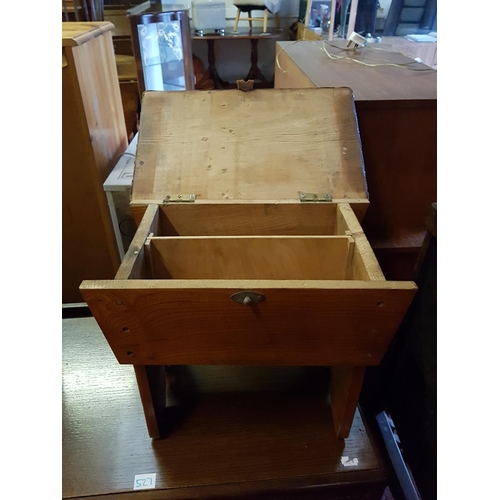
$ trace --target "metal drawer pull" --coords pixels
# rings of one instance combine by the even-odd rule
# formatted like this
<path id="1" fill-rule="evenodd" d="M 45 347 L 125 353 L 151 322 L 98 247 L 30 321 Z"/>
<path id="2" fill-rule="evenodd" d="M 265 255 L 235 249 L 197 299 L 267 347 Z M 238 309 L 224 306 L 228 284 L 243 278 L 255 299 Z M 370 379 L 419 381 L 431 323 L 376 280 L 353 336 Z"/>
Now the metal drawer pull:
<path id="1" fill-rule="evenodd" d="M 245 291 L 241 291 L 231 295 L 231 299 L 238 303 L 248 306 L 254 305 L 259 303 L 265 300 L 265 296 L 261 294 L 255 292 Z"/>

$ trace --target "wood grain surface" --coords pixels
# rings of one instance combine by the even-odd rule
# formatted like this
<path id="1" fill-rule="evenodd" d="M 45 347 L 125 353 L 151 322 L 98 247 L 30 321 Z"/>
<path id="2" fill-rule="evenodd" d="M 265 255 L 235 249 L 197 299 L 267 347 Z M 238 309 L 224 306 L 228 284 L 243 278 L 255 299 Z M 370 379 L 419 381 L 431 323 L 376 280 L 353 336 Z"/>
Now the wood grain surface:
<path id="1" fill-rule="evenodd" d="M 146 239 L 152 234 L 161 234 L 161 225 L 160 218 L 161 212 L 157 205 L 149 205 L 146 210 L 142 219 L 139 224 L 133 239 L 124 257 L 116 275 L 115 279 L 119 280 L 138 279 L 145 279 L 152 278 L 151 274 L 150 263 L 146 256 L 145 245 Z"/>
<path id="2" fill-rule="evenodd" d="M 142 102 L 141 123 L 131 200 L 131 205 L 161 204 L 167 194 L 195 194 L 197 203 L 202 200 L 218 203 L 237 200 L 251 202 L 262 201 L 293 200 L 298 203 L 300 193 L 327 193 L 334 199 L 366 199 L 367 195 L 361 151 L 352 95 L 350 89 L 281 90 L 268 89 L 243 92 L 238 90 L 179 92 L 145 92 Z"/>
<path id="3" fill-rule="evenodd" d="M 332 203 L 297 203 L 295 200 L 289 203 L 205 203 L 201 200 L 191 204 L 178 204 L 172 203 L 160 207 L 162 213 L 160 215 L 162 231 L 162 235 L 208 236 L 227 235 L 330 235 L 337 234 L 336 223 L 337 204 L 343 200 L 332 200 Z M 366 199 L 350 200 L 350 204 L 358 219 L 362 220 L 369 206 L 368 200 Z M 147 205 L 131 206 L 133 218 L 139 226 L 145 213 Z"/>
<path id="4" fill-rule="evenodd" d="M 297 88 L 305 83 L 303 78 L 295 82 L 293 78 L 301 73 L 291 70 L 293 74 L 288 73 L 290 67 L 297 66 L 312 84 L 307 87 L 347 87 L 352 89 L 356 102 L 368 101 L 437 100 L 437 72 L 423 64 L 418 64 L 412 59 L 389 49 L 380 51 L 378 47 L 369 46 L 356 50 L 344 51 L 347 41 L 336 40 L 332 42 L 314 41 L 281 41 L 276 43 L 277 65 L 275 72 L 275 88 Z M 374 66 L 367 66 L 348 59 L 331 59 L 324 51 L 337 57 L 349 57 Z M 416 71 L 408 68 L 421 69 L 425 71 Z M 394 64 L 404 66 L 391 66 Z"/>
<path id="5" fill-rule="evenodd" d="M 362 366 L 349 367 L 343 366 L 334 366 L 331 370 L 331 384 L 330 388 L 331 392 L 331 408 L 334 427 L 337 438 L 346 438 L 349 436 L 364 378 L 366 368 Z"/>
<path id="6" fill-rule="evenodd" d="M 259 379 L 257 368 L 249 368 L 251 376 L 244 377 L 244 368 L 237 373 L 248 392 L 202 394 L 200 402 L 179 421 L 166 440 L 151 440 L 148 435 L 133 368 L 118 364 L 93 318 L 63 319 L 63 427 L 62 432 L 63 498 L 134 498 L 149 499 L 260 498 L 326 499 L 349 498 L 381 498 L 388 476 L 387 468 L 360 414 L 356 412 L 350 437 L 343 442 L 334 438 L 330 408 L 323 392 L 317 391 L 317 381 L 311 386 L 304 382 L 303 372 L 291 372 L 286 368 L 264 369 Z M 132 492 L 135 474 L 157 473 L 156 490 Z M 201 380 L 206 380 L 213 368 L 193 367 Z M 358 459 L 358 466 L 346 467 L 340 462 L 343 456 Z M 224 379 L 234 386 L 235 372 L 229 369 Z M 224 366 L 218 370 L 223 380 Z"/>
<path id="7" fill-rule="evenodd" d="M 72 50 L 85 112 L 97 170 L 99 175 L 98 179 L 102 190 L 102 185 L 117 162 L 119 157 L 125 150 L 128 144 L 127 136 L 119 87 L 118 73 L 112 46 L 111 32 L 107 32 Z"/>
<path id="8" fill-rule="evenodd" d="M 384 275 L 376 258 L 368 240 L 365 235 L 359 221 L 350 205 L 348 204 L 339 204 L 337 210 L 337 226 L 339 234 L 346 234 L 350 236 L 354 239 L 354 250 L 351 264 L 346 275 L 347 279 L 374 281 L 385 281 Z"/>
<path id="9" fill-rule="evenodd" d="M 62 70 L 62 212 L 63 260 L 63 303 L 77 303 L 83 301 L 78 288 L 82 280 L 88 278 L 111 278 L 117 271 L 119 264 L 119 255 L 108 205 L 103 188 L 104 182 L 128 144 L 110 32 L 94 31 L 90 22 L 90 31 L 98 37 L 90 37 L 81 45 L 63 47 L 66 63 Z M 86 23 L 81 23 L 77 26 L 80 34 L 89 29 Z"/>
<path id="10" fill-rule="evenodd" d="M 322 279 L 331 280 L 344 279 L 349 265 L 350 247 L 355 242 L 350 236 L 254 236 L 178 237 L 155 237 L 150 239 L 152 266 L 157 272 L 153 274 L 153 279 L 235 279 L 318 280 Z"/>
<path id="11" fill-rule="evenodd" d="M 105 22 L 62 22 L 62 46 L 75 46 L 84 44 L 90 40 L 99 36 L 111 30 L 115 27 L 112 23 L 104 21 Z"/>
<path id="12" fill-rule="evenodd" d="M 384 36 L 381 43 L 380 48 L 386 48 L 395 52 L 400 52 L 410 57 L 420 57 L 423 63 L 432 68 L 437 70 L 437 42 L 427 42 L 423 43 L 411 41 L 402 36 Z"/>
<path id="13" fill-rule="evenodd" d="M 82 282 L 81 292 L 104 333 L 120 363 L 147 364 L 314 365 L 375 365 L 379 363 L 408 307 L 417 288 L 412 282 L 312 281 L 212 280 L 116 280 L 112 281 Z M 266 297 L 262 303 L 248 307 L 230 300 L 233 294 L 245 290 L 261 293 Z"/>

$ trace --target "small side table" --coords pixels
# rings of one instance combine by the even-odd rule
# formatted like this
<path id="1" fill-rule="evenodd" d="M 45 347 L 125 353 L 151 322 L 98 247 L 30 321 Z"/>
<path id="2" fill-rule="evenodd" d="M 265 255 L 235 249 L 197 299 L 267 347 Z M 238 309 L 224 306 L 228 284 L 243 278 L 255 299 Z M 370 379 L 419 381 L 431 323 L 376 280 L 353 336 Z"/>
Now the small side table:
<path id="1" fill-rule="evenodd" d="M 260 87 L 272 87 L 274 83 L 265 78 L 258 65 L 258 42 L 263 39 L 288 40 L 287 32 L 281 29 L 269 29 L 264 33 L 261 29 L 257 30 L 241 30 L 237 32 L 232 32 L 232 27 L 229 26 L 225 28 L 225 33 L 211 33 L 200 35 L 192 33 L 192 40 L 204 40 L 207 42 L 208 58 L 208 67 L 206 71 L 207 77 L 214 81 L 215 88 L 220 89 L 226 89 L 235 86 L 223 80 L 219 75 L 216 67 L 215 46 L 215 41 L 244 40 L 250 40 L 251 45 L 250 68 L 245 80 L 252 79 L 260 82 Z"/>

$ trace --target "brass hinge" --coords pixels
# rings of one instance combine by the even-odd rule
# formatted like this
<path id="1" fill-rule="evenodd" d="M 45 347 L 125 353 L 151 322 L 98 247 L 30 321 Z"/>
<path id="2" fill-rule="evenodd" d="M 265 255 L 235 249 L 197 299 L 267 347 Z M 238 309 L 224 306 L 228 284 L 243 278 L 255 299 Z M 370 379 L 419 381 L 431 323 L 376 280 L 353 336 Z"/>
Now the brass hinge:
<path id="1" fill-rule="evenodd" d="M 185 203 L 194 202 L 196 198 L 196 195 L 192 194 L 173 194 L 169 195 L 166 195 L 165 199 L 163 201 L 163 205 L 166 205 L 168 203 L 176 203 L 183 202 Z"/>
<path id="2" fill-rule="evenodd" d="M 332 202 L 332 198 L 330 194 L 326 193 L 300 193 L 300 194 L 299 198 L 301 202 Z"/>

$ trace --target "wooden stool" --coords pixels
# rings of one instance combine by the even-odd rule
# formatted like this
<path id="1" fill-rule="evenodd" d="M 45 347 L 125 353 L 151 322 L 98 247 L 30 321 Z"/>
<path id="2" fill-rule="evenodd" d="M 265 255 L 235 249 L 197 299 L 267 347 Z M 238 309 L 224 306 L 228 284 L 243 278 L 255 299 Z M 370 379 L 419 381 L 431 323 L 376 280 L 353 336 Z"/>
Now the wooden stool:
<path id="1" fill-rule="evenodd" d="M 280 24 L 279 11 L 281 0 L 275 1 L 275 2 L 267 0 L 234 0 L 234 4 L 237 8 L 237 10 L 233 32 L 236 32 L 240 18 L 240 13 L 243 12 L 247 13 L 250 30 L 252 27 L 252 21 L 263 21 L 263 32 L 267 33 L 267 20 L 268 12 L 276 15 L 276 26 L 279 30 Z M 254 10 L 259 10 L 263 11 L 263 17 L 252 17 L 251 12 Z"/>

